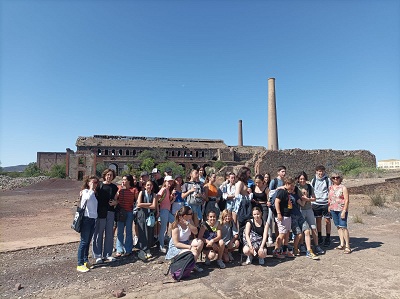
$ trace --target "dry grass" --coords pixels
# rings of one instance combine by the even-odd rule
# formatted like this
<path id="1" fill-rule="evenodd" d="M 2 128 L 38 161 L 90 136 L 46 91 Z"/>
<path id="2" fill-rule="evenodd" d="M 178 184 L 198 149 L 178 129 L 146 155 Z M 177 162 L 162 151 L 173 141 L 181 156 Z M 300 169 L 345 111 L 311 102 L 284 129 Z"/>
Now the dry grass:
<path id="1" fill-rule="evenodd" d="M 362 224 L 364 223 L 363 220 L 360 215 L 357 214 L 353 216 L 353 221 L 354 223 L 358 223 Z"/>

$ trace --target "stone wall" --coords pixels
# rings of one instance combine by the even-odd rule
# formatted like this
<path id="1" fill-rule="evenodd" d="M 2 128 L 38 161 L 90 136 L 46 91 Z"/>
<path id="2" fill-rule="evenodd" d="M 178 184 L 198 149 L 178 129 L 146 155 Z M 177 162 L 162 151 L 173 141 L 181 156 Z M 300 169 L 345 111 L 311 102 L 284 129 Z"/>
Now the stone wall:
<path id="1" fill-rule="evenodd" d="M 341 161 L 349 157 L 359 157 L 370 167 L 376 167 L 376 157 L 371 152 L 364 150 L 312 150 L 290 149 L 288 150 L 271 151 L 267 150 L 262 153 L 254 163 L 254 168 L 256 173 L 264 173 L 269 172 L 272 177 L 276 177 L 277 167 L 283 165 L 287 167 L 287 174 L 293 176 L 303 170 L 311 177 L 315 172 L 315 167 L 318 165 L 325 165 L 327 173 L 329 173 L 337 168 Z"/>
<path id="2" fill-rule="evenodd" d="M 43 171 L 50 171 L 51 169 L 54 165 L 63 164 L 66 162 L 66 153 L 64 152 L 38 152 L 37 155 L 37 164 L 39 168 Z"/>

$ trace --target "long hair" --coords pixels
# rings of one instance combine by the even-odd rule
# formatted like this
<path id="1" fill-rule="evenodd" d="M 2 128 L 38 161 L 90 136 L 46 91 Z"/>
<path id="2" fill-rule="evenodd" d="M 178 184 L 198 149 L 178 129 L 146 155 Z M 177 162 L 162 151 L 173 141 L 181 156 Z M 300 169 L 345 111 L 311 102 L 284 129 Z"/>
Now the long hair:
<path id="1" fill-rule="evenodd" d="M 237 179 L 241 181 L 246 185 L 247 185 L 248 179 L 249 178 L 247 174 L 248 170 L 249 171 L 251 170 L 247 167 L 244 166 L 240 168 L 237 176 L 239 178 Z"/>
<path id="2" fill-rule="evenodd" d="M 172 224 L 172 228 L 176 228 L 177 227 L 179 222 L 179 218 L 185 216 L 183 215 L 188 215 L 189 211 L 191 211 L 191 208 L 188 206 L 183 206 L 177 211 L 175 215 L 175 219 L 173 223 Z"/>

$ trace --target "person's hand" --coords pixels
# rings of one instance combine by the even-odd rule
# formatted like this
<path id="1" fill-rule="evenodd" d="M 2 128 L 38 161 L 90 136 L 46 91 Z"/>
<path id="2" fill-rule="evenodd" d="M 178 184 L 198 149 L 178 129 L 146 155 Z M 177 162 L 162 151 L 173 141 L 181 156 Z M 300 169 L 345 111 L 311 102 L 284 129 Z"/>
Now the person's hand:
<path id="1" fill-rule="evenodd" d="M 346 215 L 346 211 L 343 210 L 341 213 L 341 219 L 345 219 Z"/>
<path id="2" fill-rule="evenodd" d="M 283 218 L 281 214 L 280 213 L 277 215 L 277 219 L 280 221 L 282 221 Z"/>

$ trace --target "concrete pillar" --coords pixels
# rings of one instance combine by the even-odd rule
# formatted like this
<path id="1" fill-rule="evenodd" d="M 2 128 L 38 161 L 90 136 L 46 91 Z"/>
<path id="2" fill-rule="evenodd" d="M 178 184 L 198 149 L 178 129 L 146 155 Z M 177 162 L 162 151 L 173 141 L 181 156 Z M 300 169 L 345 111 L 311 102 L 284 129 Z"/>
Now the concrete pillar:
<path id="1" fill-rule="evenodd" d="M 243 146 L 243 139 L 242 124 L 242 120 L 239 120 L 238 127 L 238 146 Z"/>
<path id="2" fill-rule="evenodd" d="M 268 81 L 268 150 L 279 150 L 278 143 L 277 119 L 276 107 L 275 86 L 275 78 L 269 78 Z"/>

